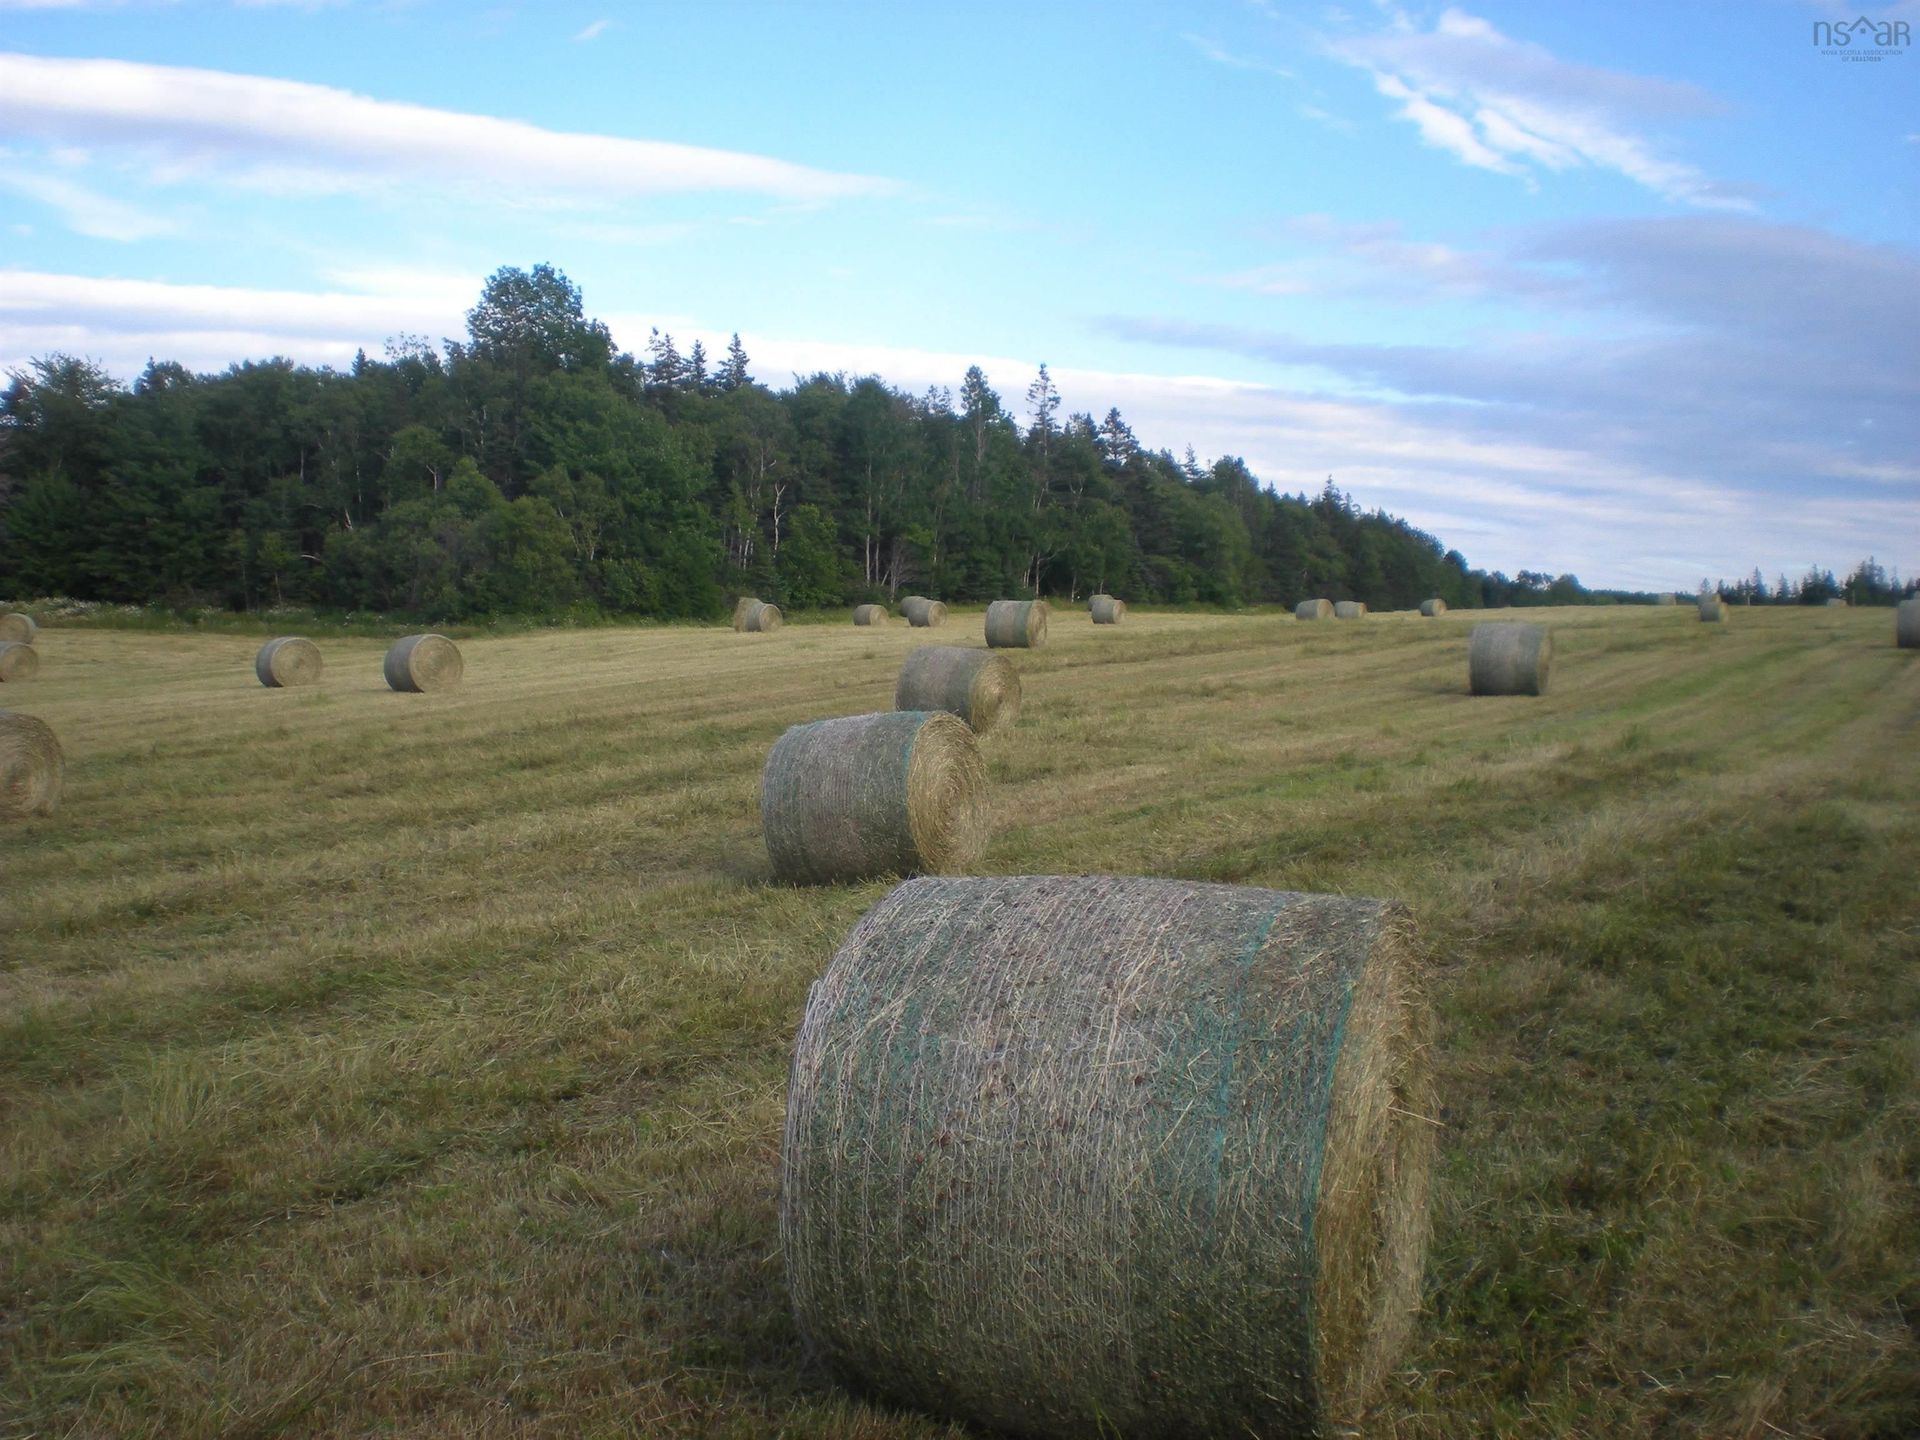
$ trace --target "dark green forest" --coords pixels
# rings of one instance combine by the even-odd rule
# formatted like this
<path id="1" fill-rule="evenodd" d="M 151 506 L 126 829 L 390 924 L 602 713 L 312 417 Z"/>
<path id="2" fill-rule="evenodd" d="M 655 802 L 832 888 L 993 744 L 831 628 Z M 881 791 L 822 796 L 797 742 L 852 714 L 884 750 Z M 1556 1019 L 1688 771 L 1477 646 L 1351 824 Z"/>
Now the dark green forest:
<path id="1" fill-rule="evenodd" d="M 1436 539 L 1383 512 L 1363 512 L 1329 481 L 1317 497 L 1276 495 L 1231 456 L 1208 466 L 1140 446 L 1120 413 L 1067 414 L 1043 365 L 1013 409 L 975 366 L 953 392 L 901 393 L 877 377 L 815 374 L 778 391 L 754 377 L 738 338 L 721 358 L 655 331 L 644 356 L 619 351 L 563 273 L 544 265 L 494 273 L 470 314 L 464 342 L 400 336 L 344 373 L 275 359 L 204 376 L 156 359 L 128 388 L 85 359 L 49 355 L 13 375 L 0 401 L 0 591 L 148 605 L 369 610 L 436 621 L 563 615 L 716 616 L 741 592 L 805 609 L 923 592 L 956 601 L 1043 594 L 1072 600 L 1102 589 L 1136 602 L 1233 606 L 1325 596 L 1396 610 L 1436 595 L 1456 607 L 1611 602 L 1649 597 L 1587 590 L 1571 575 L 1481 573 Z M 1844 584 L 1823 572 L 1729 598 L 1807 600 L 1901 588 L 1867 562 Z"/>

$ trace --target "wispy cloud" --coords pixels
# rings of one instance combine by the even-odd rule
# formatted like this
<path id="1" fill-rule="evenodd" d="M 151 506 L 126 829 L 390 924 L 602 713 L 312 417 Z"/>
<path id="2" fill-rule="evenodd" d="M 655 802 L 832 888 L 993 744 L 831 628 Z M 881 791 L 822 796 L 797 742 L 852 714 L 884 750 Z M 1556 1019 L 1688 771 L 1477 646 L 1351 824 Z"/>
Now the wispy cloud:
<path id="1" fill-rule="evenodd" d="M 1294 71 L 1268 61 L 1233 53 L 1209 38 L 1189 32 L 1182 34 L 1182 39 L 1208 60 L 1218 65 L 1291 79 L 1295 77 Z"/>
<path id="2" fill-rule="evenodd" d="M 278 192 L 348 192 L 393 186 L 459 188 L 474 196 L 565 197 L 594 203 L 677 192 L 744 192 L 793 202 L 814 203 L 891 191 L 894 183 L 875 177 L 817 169 L 761 155 L 608 135 L 558 131 L 515 120 L 375 99 L 332 87 L 249 75 L 106 60 L 75 60 L 0 53 L 0 135 L 113 149 L 141 156 L 160 183 L 205 179 Z"/>
<path id="3" fill-rule="evenodd" d="M 1667 199 L 1703 209 L 1751 211 L 1751 197 L 1664 153 L 1638 130 L 1645 122 L 1714 112 L 1718 102 L 1695 86 L 1567 62 L 1539 45 L 1510 38 L 1484 19 L 1450 7 L 1427 29 L 1394 10 L 1386 30 L 1332 40 L 1327 47 L 1335 57 L 1369 73 L 1379 94 L 1397 103 L 1397 116 L 1415 125 L 1425 143 L 1470 166 L 1537 184 L 1540 174 L 1586 167 L 1614 172 Z"/>
<path id="4" fill-rule="evenodd" d="M 89 237 L 130 243 L 177 230 L 176 223 L 100 193 L 68 177 L 29 171 L 12 162 L 0 169 L 0 190 L 8 190 L 56 210 L 69 230 Z"/>
<path id="5" fill-rule="evenodd" d="M 585 26 L 571 37 L 577 43 L 590 42 L 598 38 L 607 31 L 612 23 L 610 19 L 602 18 L 593 21 Z"/>

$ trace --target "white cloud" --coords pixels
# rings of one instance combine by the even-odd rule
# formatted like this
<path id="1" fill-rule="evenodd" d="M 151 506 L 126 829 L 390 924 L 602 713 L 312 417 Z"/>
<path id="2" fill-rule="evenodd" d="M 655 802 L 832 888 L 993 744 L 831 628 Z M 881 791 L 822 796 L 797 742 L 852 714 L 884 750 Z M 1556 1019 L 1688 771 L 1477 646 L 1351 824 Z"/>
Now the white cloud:
<path id="1" fill-rule="evenodd" d="M 67 177 L 34 173 L 10 164 L 0 170 L 0 189 L 12 191 L 58 211 L 69 229 L 89 237 L 124 242 L 138 241 L 177 230 L 175 223 L 94 191 Z"/>
<path id="2" fill-rule="evenodd" d="M 161 184 L 206 176 L 257 189 L 337 191 L 453 185 L 478 195 L 617 200 L 675 192 L 734 191 L 811 203 L 888 191 L 892 183 L 875 177 L 821 170 L 760 155 L 607 135 L 554 131 L 521 121 L 369 98 L 333 87 L 247 75 L 108 60 L 72 60 L 0 52 L 0 133 L 58 144 L 117 147 L 141 155 Z"/>
<path id="3" fill-rule="evenodd" d="M 572 37 L 575 42 L 590 42 L 598 38 L 608 29 L 612 22 L 608 19 L 602 18 L 594 21 L 585 26 Z"/>

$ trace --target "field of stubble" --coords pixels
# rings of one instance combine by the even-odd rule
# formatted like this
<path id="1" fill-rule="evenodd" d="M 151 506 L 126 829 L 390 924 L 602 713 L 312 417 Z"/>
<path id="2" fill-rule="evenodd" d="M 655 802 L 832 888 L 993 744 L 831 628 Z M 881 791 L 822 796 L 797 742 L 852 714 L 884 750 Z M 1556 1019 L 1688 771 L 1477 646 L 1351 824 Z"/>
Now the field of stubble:
<path id="1" fill-rule="evenodd" d="M 0 831 L 0 1435 L 358 1434 L 931 1437 L 948 1428 L 847 1397 L 808 1367 L 787 1313 L 776 1242 L 777 1164 L 788 1049 L 809 982 L 884 884 L 807 891 L 770 887 L 754 803 L 761 760 L 786 725 L 888 706 L 901 655 L 928 640 L 979 643 L 977 610 L 934 632 L 799 624 L 767 637 L 669 627 L 466 639 L 461 691 L 408 697 L 384 689 L 378 640 L 320 639 L 328 674 L 313 690 L 263 691 L 250 670 L 257 637 L 48 629 L 39 679 L 0 699 L 55 726 L 69 756 L 62 812 Z M 1414 909 L 1433 968 L 1443 1132 L 1424 1314 L 1373 1435 L 1911 1436 L 1920 1406 L 1920 654 L 1896 652 L 1886 611 L 1741 611 L 1717 628 L 1684 609 L 1550 610 L 1558 654 L 1547 698 L 1471 700 L 1464 690 L 1468 613 L 1336 623 L 1135 614 L 1112 630 L 1061 607 L 1047 648 L 1018 656 L 1027 705 L 1017 727 L 986 742 L 997 826 L 983 871 L 1140 873 L 1401 898 Z"/>

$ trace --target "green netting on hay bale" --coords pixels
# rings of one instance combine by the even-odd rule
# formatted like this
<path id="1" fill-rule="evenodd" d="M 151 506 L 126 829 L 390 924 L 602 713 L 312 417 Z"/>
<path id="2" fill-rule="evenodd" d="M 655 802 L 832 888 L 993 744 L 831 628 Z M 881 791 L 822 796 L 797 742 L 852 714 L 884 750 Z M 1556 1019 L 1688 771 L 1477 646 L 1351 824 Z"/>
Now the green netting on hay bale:
<path id="1" fill-rule="evenodd" d="M 1118 598 L 1107 595 L 1099 595 L 1092 598 L 1090 608 L 1092 622 L 1097 625 L 1111 625 L 1120 623 L 1124 617 L 1127 609 L 1126 603 Z"/>
<path id="2" fill-rule="evenodd" d="M 792 883 L 833 883 L 965 867 L 977 854 L 983 840 L 985 770 L 972 729 L 951 713 L 897 711 L 824 720 L 790 728 L 772 748 L 763 774 L 760 801 L 763 833 L 775 878 Z"/>
<path id="3" fill-rule="evenodd" d="M 1701 622 L 1720 623 L 1727 619 L 1727 607 L 1724 601 L 1716 596 L 1702 597 L 1698 603 L 1698 614 Z"/>
<path id="4" fill-rule="evenodd" d="M 1037 648 L 1045 643 L 1051 607 L 1043 600 L 1024 601 L 996 600 L 988 605 L 985 618 L 985 638 L 988 646 L 998 648 Z"/>
<path id="5" fill-rule="evenodd" d="M 37 675 L 39 664 L 39 655 L 32 645 L 13 641 L 0 641 L 0 683 L 18 683 L 33 680 Z"/>
<path id="6" fill-rule="evenodd" d="M 264 687 L 279 688 L 312 684 L 319 680 L 323 667 L 322 657 L 317 645 L 303 637 L 279 637 L 266 643 L 257 654 L 255 663 L 256 677 Z"/>
<path id="7" fill-rule="evenodd" d="M 864 604 L 856 607 L 853 612 L 853 623 L 857 626 L 887 626 L 890 616 L 886 607 L 878 604 Z"/>
<path id="8" fill-rule="evenodd" d="M 945 603 L 922 596 L 910 596 L 901 601 L 901 610 L 911 626 L 917 628 L 934 628 L 946 623 L 947 609 Z"/>
<path id="9" fill-rule="evenodd" d="M 1902 602 L 1896 607 L 1895 618 L 1896 644 L 1898 648 L 1920 649 L 1920 596 Z"/>
<path id="10" fill-rule="evenodd" d="M 1425 1016 L 1401 907 L 1383 902 L 1183 882 L 1093 876 L 929 879 L 902 884 L 857 924 L 810 995 L 793 1056 L 783 1158 L 782 1243 L 799 1328 L 838 1376 L 902 1403 L 1022 1435 L 1265 1436 L 1324 1434 L 1361 1413 L 1395 1363 L 1420 1293 L 1433 1143 Z"/>
<path id="11" fill-rule="evenodd" d="M 1334 618 L 1349 620 L 1363 618 L 1367 613 L 1367 607 L 1363 602 L 1349 601 L 1335 602 L 1333 609 Z"/>
<path id="12" fill-rule="evenodd" d="M 463 658 L 455 643 L 443 635 L 424 633 L 405 637 L 395 643 L 386 654 L 383 667 L 386 681 L 394 691 L 420 693 L 449 689 L 459 685 L 463 676 Z"/>
<path id="13" fill-rule="evenodd" d="M 1006 658 L 988 650 L 942 646 L 926 646 L 912 651 L 903 662 L 896 686 L 895 709 L 903 711 L 944 711 L 958 717 L 979 735 L 1012 723 L 1020 712 L 1022 692 L 1018 673 Z"/>
<path id="14" fill-rule="evenodd" d="M 1425 618 L 1434 618 L 1445 614 L 1448 608 L 1447 603 L 1442 599 L 1436 597 L 1422 601 L 1418 611 Z"/>
<path id="15" fill-rule="evenodd" d="M 31 645 L 37 636 L 37 623 L 27 614 L 19 612 L 0 613 L 0 641 L 9 641 Z"/>
<path id="16" fill-rule="evenodd" d="M 53 729 L 37 718 L 9 711 L 0 711 L 0 820 L 51 815 L 57 809 L 63 784 L 64 758 Z"/>
<path id="17" fill-rule="evenodd" d="M 1330 600 L 1322 598 L 1302 601 L 1296 605 L 1294 614 L 1297 620 L 1322 620 L 1334 617 L 1334 605 Z"/>
<path id="18" fill-rule="evenodd" d="M 1552 657 L 1551 634 L 1545 625 L 1517 622 L 1480 623 L 1472 628 L 1469 647 L 1469 689 L 1473 695 L 1542 695 L 1547 691 Z"/>

